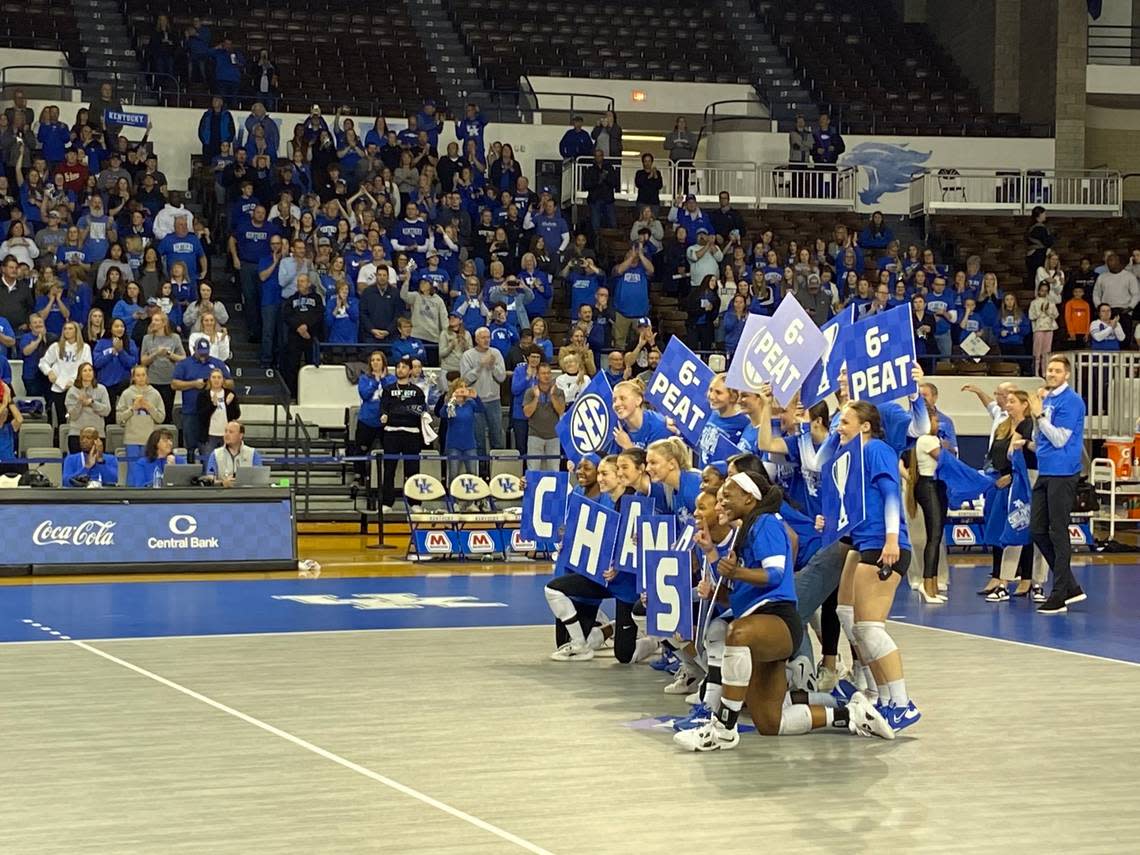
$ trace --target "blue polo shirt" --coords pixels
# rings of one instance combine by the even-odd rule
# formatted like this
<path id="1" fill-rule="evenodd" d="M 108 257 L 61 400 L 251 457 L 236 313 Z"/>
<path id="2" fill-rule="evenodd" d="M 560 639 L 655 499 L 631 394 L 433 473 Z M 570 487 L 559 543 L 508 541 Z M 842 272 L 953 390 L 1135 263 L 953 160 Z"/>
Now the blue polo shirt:
<path id="1" fill-rule="evenodd" d="M 207 380 L 215 368 L 221 370 L 225 378 L 229 379 L 231 375 L 227 366 L 221 361 L 213 357 L 209 357 L 204 361 L 200 360 L 195 354 L 177 363 L 173 373 L 173 379 L 184 381 Z M 196 414 L 196 406 L 200 391 L 196 389 L 182 391 L 182 416 Z"/>
<path id="2" fill-rule="evenodd" d="M 277 224 L 268 221 L 259 226 L 255 225 L 251 222 L 244 223 L 234 234 L 237 245 L 238 258 L 244 263 L 255 264 L 271 254 L 270 243 L 271 236 L 281 234 Z"/>

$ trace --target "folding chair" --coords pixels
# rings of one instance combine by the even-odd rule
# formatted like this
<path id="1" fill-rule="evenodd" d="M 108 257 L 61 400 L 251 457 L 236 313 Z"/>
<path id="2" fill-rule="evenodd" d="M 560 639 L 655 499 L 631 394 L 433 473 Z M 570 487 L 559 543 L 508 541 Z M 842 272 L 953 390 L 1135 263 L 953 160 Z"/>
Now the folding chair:
<path id="1" fill-rule="evenodd" d="M 405 560 L 411 560 L 414 552 L 417 559 L 421 560 L 431 557 L 451 557 L 456 553 L 453 534 L 456 529 L 456 522 L 443 484 L 432 475 L 421 473 L 404 481 L 403 500 L 410 530 L 409 542 L 405 554 Z M 419 532 L 425 532 L 424 543 L 425 550 L 421 553 L 419 549 Z"/>
<path id="2" fill-rule="evenodd" d="M 469 510 L 471 505 L 490 506 L 491 489 L 485 481 L 477 476 L 464 473 L 453 479 L 449 487 L 449 499 L 451 512 L 456 518 L 456 532 L 459 537 L 466 539 L 467 547 L 464 554 L 490 556 L 499 553 L 505 560 L 506 552 L 502 533 L 504 524 L 511 519 L 510 515 L 492 510 L 488 511 Z M 499 535 L 494 539 L 487 533 L 492 529 Z"/>

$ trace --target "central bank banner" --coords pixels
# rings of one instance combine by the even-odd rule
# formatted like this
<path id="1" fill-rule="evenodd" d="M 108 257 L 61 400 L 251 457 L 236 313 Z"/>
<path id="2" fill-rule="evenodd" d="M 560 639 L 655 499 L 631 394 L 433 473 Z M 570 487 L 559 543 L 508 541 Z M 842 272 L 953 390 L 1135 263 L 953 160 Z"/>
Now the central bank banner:
<path id="1" fill-rule="evenodd" d="M 1 564 L 14 565 L 142 564 L 295 560 L 294 523 L 289 499 L 240 502 L 150 502 L 105 504 L 88 502 L 68 504 L 65 498 L 54 504 L 0 503 L 0 531 L 5 532 Z"/>

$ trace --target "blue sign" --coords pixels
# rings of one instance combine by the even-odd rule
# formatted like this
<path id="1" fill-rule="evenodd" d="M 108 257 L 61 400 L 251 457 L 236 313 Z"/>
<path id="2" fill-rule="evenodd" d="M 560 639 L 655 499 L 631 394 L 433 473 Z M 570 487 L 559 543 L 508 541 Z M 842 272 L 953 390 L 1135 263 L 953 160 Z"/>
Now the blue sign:
<path id="1" fill-rule="evenodd" d="M 693 640 L 693 592 L 690 553 L 682 551 L 647 550 L 645 554 L 646 566 L 650 568 L 649 581 L 646 592 L 646 631 L 649 636 L 672 637 L 678 634 L 682 640 Z"/>
<path id="2" fill-rule="evenodd" d="M 559 529 L 565 521 L 568 472 L 533 472 L 527 473 L 520 529 L 521 536 L 529 540 L 542 541 L 557 540 Z"/>
<path id="3" fill-rule="evenodd" d="M 820 328 L 824 336 L 824 349 L 819 362 L 808 374 L 801 390 L 800 400 L 805 409 L 826 398 L 837 389 L 840 375 L 844 363 L 841 357 L 843 349 L 839 342 L 848 336 L 854 323 L 854 305 L 849 305 Z"/>
<path id="4" fill-rule="evenodd" d="M 846 366 L 850 399 L 877 404 L 917 392 L 917 384 L 910 375 L 916 360 L 910 305 L 903 305 L 879 314 L 867 316 L 851 327 L 851 334 L 840 338 L 841 350 Z"/>
<path id="5" fill-rule="evenodd" d="M 565 412 L 557 424 L 556 431 L 563 450 L 569 460 L 576 464 L 587 454 L 607 455 L 613 444 L 613 435 L 617 422 L 612 406 L 612 391 L 604 372 L 599 371 Z"/>
<path id="6" fill-rule="evenodd" d="M 290 500 L 254 499 L 247 501 L 160 502 L 133 502 L 120 491 L 104 491 L 120 501 L 69 503 L 62 490 L 56 503 L 0 503 L 0 525 L 6 533 L 2 563 L 16 565 L 150 564 L 181 564 L 256 561 L 295 561 L 294 518 Z"/>
<path id="7" fill-rule="evenodd" d="M 141 128 L 147 128 L 149 121 L 148 114 L 114 111 L 107 109 L 104 113 L 105 122 L 114 125 L 118 125 Z"/>
<path id="8" fill-rule="evenodd" d="M 821 474 L 821 505 L 825 522 L 822 541 L 824 545 L 830 545 L 863 521 L 866 514 L 863 469 L 863 450 L 861 438 L 857 437 L 836 449 L 835 455 L 824 465 Z"/>
<path id="9" fill-rule="evenodd" d="M 717 428 L 707 425 L 697 447 L 699 465 L 703 468 L 713 462 L 724 462 L 741 453 L 743 448 L 732 443 L 724 433 Z"/>
<path id="10" fill-rule="evenodd" d="M 412 533 L 412 544 L 416 555 L 421 559 L 436 558 L 450 558 L 468 556 L 480 556 L 553 552 L 554 540 L 537 540 L 524 537 L 519 529 L 476 529 L 454 530 L 430 530 L 418 529 Z"/>
<path id="11" fill-rule="evenodd" d="M 716 374 L 680 340 L 680 336 L 672 336 L 654 372 L 644 397 L 660 414 L 673 418 L 679 432 L 692 446 L 698 443 L 704 426 L 710 416 L 710 408 L 707 402 L 707 392 Z"/>
<path id="12" fill-rule="evenodd" d="M 818 361 L 819 355 L 824 349 L 824 336 L 794 296 L 787 295 L 771 318 L 760 322 L 755 321 L 761 316 L 751 315 L 746 323 L 727 375 L 727 385 L 743 391 L 757 392 L 764 383 L 770 383 L 775 401 L 786 407 L 803 384 L 807 375 Z"/>
<path id="13" fill-rule="evenodd" d="M 686 523 L 682 528 L 675 540 L 670 547 L 673 550 L 690 551 L 695 544 L 696 526 L 692 523 Z"/>
<path id="14" fill-rule="evenodd" d="M 555 566 L 556 574 L 562 574 L 570 570 L 590 577 L 603 584 L 602 574 L 611 566 L 621 515 L 616 511 L 608 509 L 578 494 L 572 494 L 567 502 L 566 529 Z"/>

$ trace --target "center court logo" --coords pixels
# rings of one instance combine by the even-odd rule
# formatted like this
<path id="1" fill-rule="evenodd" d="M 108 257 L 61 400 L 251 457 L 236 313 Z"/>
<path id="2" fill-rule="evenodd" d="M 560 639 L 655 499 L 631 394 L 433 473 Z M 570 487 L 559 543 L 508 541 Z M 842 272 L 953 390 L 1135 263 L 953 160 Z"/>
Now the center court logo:
<path id="1" fill-rule="evenodd" d="M 575 450 L 581 455 L 593 453 L 605 446 L 611 433 L 609 408 L 599 395 L 591 392 L 575 400 L 570 423 L 570 437 Z"/>
<path id="2" fill-rule="evenodd" d="M 73 526 L 56 526 L 49 520 L 44 520 L 33 530 L 33 543 L 38 546 L 49 545 L 98 546 L 113 546 L 115 522 L 87 520 Z"/>

